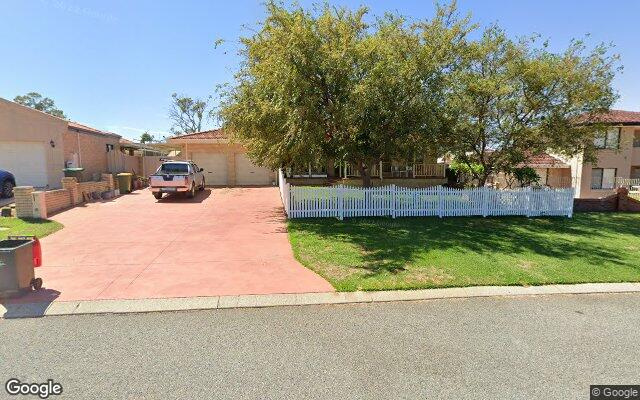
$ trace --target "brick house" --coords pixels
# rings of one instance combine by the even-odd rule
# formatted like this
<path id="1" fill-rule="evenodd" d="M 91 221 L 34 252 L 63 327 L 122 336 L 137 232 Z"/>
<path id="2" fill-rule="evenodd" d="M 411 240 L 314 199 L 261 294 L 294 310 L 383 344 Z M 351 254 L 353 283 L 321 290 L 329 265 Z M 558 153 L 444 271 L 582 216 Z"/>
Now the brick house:
<path id="1" fill-rule="evenodd" d="M 276 181 L 276 173 L 270 169 L 256 165 L 246 156 L 246 150 L 242 145 L 232 142 L 222 129 L 215 129 L 206 131 L 180 135 L 167 139 L 167 143 L 180 149 L 179 159 L 192 160 L 200 167 L 204 169 L 206 184 L 211 185 L 233 186 L 238 185 L 270 185 Z"/>
<path id="2" fill-rule="evenodd" d="M 120 151 L 119 146 L 120 136 L 56 117 L 28 107 L 0 98 L 0 168 L 12 172 L 16 177 L 16 185 L 21 186 L 32 186 L 36 188 L 56 189 L 61 187 L 64 167 L 77 166 L 85 168 L 83 180 L 93 180 L 100 179 L 100 174 L 108 171 L 107 153 L 111 151 Z"/>
<path id="3" fill-rule="evenodd" d="M 68 128 L 63 136 L 64 144 L 64 152 L 65 166 L 70 167 L 80 167 L 84 168 L 84 180 L 98 180 L 101 174 L 108 171 L 108 162 L 107 153 L 111 151 L 119 151 L 121 135 L 105 132 L 76 122 L 68 121 Z"/>
<path id="4" fill-rule="evenodd" d="M 571 172 L 572 186 L 576 189 L 576 198 L 602 198 L 611 195 L 618 186 L 625 186 L 636 179 L 640 184 L 640 112 L 617 110 L 612 110 L 608 113 L 598 116 L 596 121 L 607 124 L 607 130 L 593 142 L 597 149 L 597 161 L 593 163 L 585 162 L 582 154 L 574 157 L 562 160 L 569 166 Z"/>

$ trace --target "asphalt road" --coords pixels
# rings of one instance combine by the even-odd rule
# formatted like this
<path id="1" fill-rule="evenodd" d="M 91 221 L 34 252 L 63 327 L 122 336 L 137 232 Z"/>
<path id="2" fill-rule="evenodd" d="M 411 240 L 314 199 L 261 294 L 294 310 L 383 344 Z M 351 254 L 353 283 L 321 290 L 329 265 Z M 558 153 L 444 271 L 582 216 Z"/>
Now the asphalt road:
<path id="1" fill-rule="evenodd" d="M 0 320 L 0 377 L 3 383 L 13 376 L 25 382 L 41 382 L 50 377 L 63 385 L 64 395 L 50 398 L 99 399 L 204 399 L 227 398 L 267 399 L 428 399 L 438 398 L 463 399 L 588 399 L 589 384 L 640 384 L 640 294 L 624 295 L 562 295 L 540 297 L 455 299 L 414 302 L 295 307 L 117 315 L 52 317 L 21 320 Z M 8 397 L 2 387 L 0 398 Z"/>

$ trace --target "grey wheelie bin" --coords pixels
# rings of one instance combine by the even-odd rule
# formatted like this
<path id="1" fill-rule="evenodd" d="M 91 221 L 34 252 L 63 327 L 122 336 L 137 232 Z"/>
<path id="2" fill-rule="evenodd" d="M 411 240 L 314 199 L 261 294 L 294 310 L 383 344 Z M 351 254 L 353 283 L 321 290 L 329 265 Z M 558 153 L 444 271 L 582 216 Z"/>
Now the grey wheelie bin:
<path id="1" fill-rule="evenodd" d="M 42 287 L 42 278 L 35 278 L 34 267 L 39 266 L 41 258 L 40 245 L 37 239 L 29 237 L 11 237 L 5 240 L 0 240 L 0 297 L 8 297 L 13 296 L 25 291 L 38 290 Z"/>

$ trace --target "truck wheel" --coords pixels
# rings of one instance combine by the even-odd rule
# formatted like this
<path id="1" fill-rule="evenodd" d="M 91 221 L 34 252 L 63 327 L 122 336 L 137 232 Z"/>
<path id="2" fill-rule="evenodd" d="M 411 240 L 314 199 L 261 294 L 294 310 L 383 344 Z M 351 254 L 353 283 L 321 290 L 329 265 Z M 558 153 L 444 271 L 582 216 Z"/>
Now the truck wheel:
<path id="1" fill-rule="evenodd" d="M 192 183 L 191 188 L 189 192 L 187 192 L 187 197 L 190 198 L 194 198 L 195 196 L 195 183 Z"/>
<path id="2" fill-rule="evenodd" d="M 153 196 L 157 199 L 159 200 L 161 199 L 163 194 L 161 193 L 163 192 L 153 192 Z"/>

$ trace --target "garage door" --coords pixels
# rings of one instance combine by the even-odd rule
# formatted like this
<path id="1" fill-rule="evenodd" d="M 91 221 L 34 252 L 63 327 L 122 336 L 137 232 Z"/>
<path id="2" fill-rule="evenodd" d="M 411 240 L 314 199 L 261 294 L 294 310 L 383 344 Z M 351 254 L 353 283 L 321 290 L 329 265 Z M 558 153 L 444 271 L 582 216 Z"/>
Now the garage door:
<path id="1" fill-rule="evenodd" d="M 270 185 L 272 180 L 271 176 L 271 172 L 269 169 L 253 164 L 246 154 L 242 153 L 235 154 L 236 178 L 236 184 L 241 185 Z"/>
<path id="2" fill-rule="evenodd" d="M 45 142 L 18 142 L 0 141 L 0 169 L 8 170 L 14 174 L 17 186 L 24 186 L 45 187 L 48 183 L 48 177 L 46 165 Z"/>
<path id="3" fill-rule="evenodd" d="M 227 155 L 223 153 L 192 153 L 192 159 L 198 166 L 204 170 L 204 176 L 207 185 L 227 185 Z"/>

